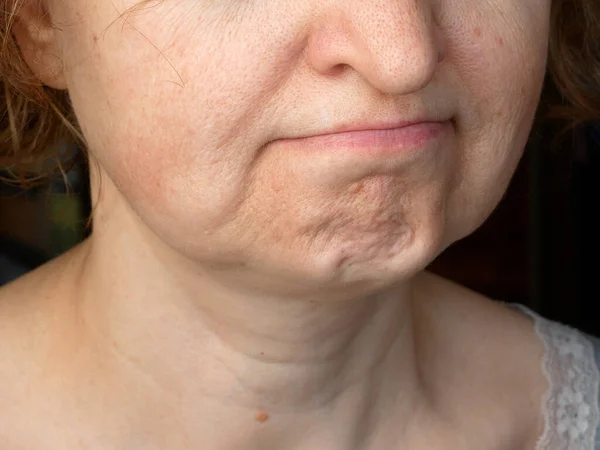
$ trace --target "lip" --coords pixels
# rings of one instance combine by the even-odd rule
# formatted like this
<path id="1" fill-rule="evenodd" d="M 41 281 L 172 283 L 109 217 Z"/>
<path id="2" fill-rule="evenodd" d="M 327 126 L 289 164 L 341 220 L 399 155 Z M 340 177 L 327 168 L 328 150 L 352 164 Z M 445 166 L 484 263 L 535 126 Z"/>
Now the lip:
<path id="1" fill-rule="evenodd" d="M 374 155 L 385 155 L 419 151 L 431 146 L 453 128 L 450 120 L 443 121 L 423 121 L 398 123 L 393 125 L 368 125 L 356 127 L 346 126 L 341 127 L 332 132 L 288 139 L 280 139 L 277 144 L 308 152 L 319 152 L 323 151 L 338 153 L 360 153 Z"/>

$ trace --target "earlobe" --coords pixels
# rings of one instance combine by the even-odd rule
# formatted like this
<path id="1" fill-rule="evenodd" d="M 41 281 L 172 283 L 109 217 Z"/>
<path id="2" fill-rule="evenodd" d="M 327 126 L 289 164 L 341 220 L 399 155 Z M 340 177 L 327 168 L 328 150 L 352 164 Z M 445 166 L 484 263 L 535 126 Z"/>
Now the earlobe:
<path id="1" fill-rule="evenodd" d="M 57 35 L 59 31 L 54 25 L 50 14 L 44 0 L 24 0 L 17 12 L 12 31 L 21 51 L 25 61 L 35 76 L 45 85 L 57 89 L 66 89 L 66 83 L 61 52 L 58 43 Z"/>

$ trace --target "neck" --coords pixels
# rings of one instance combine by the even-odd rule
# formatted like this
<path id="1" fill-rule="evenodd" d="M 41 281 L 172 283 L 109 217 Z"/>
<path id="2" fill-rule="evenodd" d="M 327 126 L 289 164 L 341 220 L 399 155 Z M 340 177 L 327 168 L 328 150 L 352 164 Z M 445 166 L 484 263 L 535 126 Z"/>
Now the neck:
<path id="1" fill-rule="evenodd" d="M 383 439 L 406 428 L 413 419 L 416 405 L 422 405 L 425 394 L 418 376 L 417 331 L 411 286 L 409 282 L 366 296 L 350 296 L 345 300 L 320 297 L 317 292 L 302 298 L 242 289 L 222 272 L 216 274 L 170 255 L 152 250 L 143 240 L 131 236 L 119 246 L 113 245 L 118 237 L 96 230 L 87 245 L 81 288 L 83 295 L 79 310 L 85 317 L 87 335 L 100 348 L 110 349 L 110 364 L 123 385 L 130 383 L 131 398 L 140 398 L 156 407 L 141 411 L 133 406 L 137 420 L 151 422 L 153 431 L 174 426 L 164 423 L 164 411 L 187 431 L 190 440 L 199 448 L 288 448 L 306 445 L 310 448 L 355 448 L 357 440 Z"/>

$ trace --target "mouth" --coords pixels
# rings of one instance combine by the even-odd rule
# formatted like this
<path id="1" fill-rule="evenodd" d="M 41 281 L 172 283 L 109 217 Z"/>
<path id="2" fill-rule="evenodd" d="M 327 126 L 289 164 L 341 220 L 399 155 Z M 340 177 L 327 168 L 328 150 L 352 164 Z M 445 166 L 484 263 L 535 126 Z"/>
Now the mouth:
<path id="1" fill-rule="evenodd" d="M 441 121 L 425 121 L 407 122 L 389 126 L 367 125 L 360 127 L 342 127 L 332 132 L 320 133 L 302 137 L 277 140 L 277 147 L 282 146 L 287 149 L 309 153 L 316 152 L 330 152 L 338 154 L 348 153 L 378 156 L 401 154 L 423 151 L 436 146 L 440 139 L 452 132 L 453 125 L 450 119 Z"/>

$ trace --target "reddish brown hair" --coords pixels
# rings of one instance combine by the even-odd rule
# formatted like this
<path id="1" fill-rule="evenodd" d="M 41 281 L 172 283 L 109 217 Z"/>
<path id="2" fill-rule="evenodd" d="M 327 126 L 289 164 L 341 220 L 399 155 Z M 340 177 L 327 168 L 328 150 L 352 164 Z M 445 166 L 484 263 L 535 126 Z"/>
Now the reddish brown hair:
<path id="1" fill-rule="evenodd" d="M 72 158 L 72 152 L 79 148 L 86 148 L 70 104 L 67 92 L 55 90 L 44 86 L 34 77 L 23 59 L 11 31 L 18 9 L 24 0 L 0 0 L 0 168 L 9 169 L 18 180 L 40 180 L 57 171 L 65 170 Z M 554 117 L 559 116 L 567 119 L 572 123 L 600 120 L 600 2 L 589 0 L 553 0 L 548 71 L 564 100 L 551 110 Z"/>

